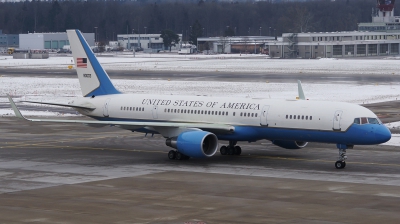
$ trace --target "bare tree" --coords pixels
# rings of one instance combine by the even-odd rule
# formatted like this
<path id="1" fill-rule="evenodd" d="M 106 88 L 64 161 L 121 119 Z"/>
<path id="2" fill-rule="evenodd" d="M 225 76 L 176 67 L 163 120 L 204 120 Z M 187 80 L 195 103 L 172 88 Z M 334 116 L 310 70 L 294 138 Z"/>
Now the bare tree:
<path id="1" fill-rule="evenodd" d="M 309 12 L 307 8 L 303 6 L 298 6 L 294 9 L 295 21 L 294 20 L 295 29 L 299 32 L 307 32 L 308 29 L 310 25 L 312 18 L 313 20 L 313 15 Z"/>

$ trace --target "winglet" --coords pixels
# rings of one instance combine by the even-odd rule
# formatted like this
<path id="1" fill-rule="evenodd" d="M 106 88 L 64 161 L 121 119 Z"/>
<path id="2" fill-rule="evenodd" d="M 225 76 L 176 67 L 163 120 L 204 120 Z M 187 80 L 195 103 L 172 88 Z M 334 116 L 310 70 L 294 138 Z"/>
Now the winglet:
<path id="1" fill-rule="evenodd" d="M 26 118 L 21 114 L 19 110 L 16 106 L 10 95 L 7 94 L 7 96 L 11 105 L 12 109 L 13 109 L 15 114 L 18 118 L 26 120 Z"/>
<path id="2" fill-rule="evenodd" d="M 300 100 L 306 100 L 302 87 L 301 82 L 302 81 L 298 80 L 298 96 Z"/>

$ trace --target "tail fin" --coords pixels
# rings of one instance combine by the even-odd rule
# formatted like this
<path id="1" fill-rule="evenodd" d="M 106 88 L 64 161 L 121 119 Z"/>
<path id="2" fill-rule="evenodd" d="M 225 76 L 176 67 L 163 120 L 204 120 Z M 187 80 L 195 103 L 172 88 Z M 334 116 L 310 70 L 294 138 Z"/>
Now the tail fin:
<path id="1" fill-rule="evenodd" d="M 73 57 L 76 64 L 76 69 L 80 84 L 83 96 L 93 96 L 114 94 L 118 94 L 120 93 L 113 85 L 108 75 L 102 67 L 84 38 L 82 34 L 79 30 L 67 30 L 67 33 L 71 48 Z"/>

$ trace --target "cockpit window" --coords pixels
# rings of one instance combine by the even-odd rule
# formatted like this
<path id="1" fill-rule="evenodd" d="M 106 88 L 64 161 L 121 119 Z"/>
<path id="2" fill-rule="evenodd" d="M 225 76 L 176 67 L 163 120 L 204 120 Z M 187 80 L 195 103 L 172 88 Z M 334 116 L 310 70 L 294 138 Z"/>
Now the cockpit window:
<path id="1" fill-rule="evenodd" d="M 359 118 L 355 118 L 354 120 L 354 124 L 382 124 L 382 122 L 377 118 L 370 118 L 363 117 Z"/>
<path id="2" fill-rule="evenodd" d="M 376 118 L 368 118 L 368 122 L 371 124 L 380 124 L 379 120 Z"/>

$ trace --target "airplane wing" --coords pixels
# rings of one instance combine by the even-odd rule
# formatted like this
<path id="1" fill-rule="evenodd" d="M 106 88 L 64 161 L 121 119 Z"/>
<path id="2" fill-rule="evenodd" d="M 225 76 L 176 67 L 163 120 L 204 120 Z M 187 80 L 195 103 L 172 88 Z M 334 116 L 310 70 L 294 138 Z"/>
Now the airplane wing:
<path id="1" fill-rule="evenodd" d="M 141 128 L 146 127 L 150 127 L 149 131 L 155 128 L 195 128 L 213 131 L 226 133 L 230 133 L 234 132 L 234 127 L 229 125 L 220 124 L 198 123 L 169 122 L 152 122 L 130 121 L 108 121 L 86 120 L 70 120 L 48 119 L 29 119 L 24 117 L 19 110 L 12 99 L 8 94 L 7 96 L 10 102 L 12 108 L 16 116 L 21 119 L 34 122 L 45 122 L 68 123 L 72 123 L 81 124 L 98 127 L 105 126 L 115 126 L 120 127 L 124 129 L 132 130 Z"/>
<path id="2" fill-rule="evenodd" d="M 93 105 L 88 103 L 89 104 L 83 105 L 78 105 L 68 104 L 54 103 L 46 102 L 30 101 L 19 101 L 21 102 L 32 103 L 41 104 L 50 105 L 59 106 L 75 108 L 80 109 L 82 109 L 93 110 L 97 108 Z"/>

